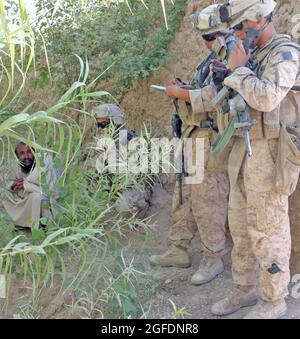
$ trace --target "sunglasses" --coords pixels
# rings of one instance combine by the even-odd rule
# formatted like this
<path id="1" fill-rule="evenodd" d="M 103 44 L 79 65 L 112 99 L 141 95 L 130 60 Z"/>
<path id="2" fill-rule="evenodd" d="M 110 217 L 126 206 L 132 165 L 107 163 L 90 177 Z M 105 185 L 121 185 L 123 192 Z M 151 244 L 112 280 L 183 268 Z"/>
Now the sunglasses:
<path id="1" fill-rule="evenodd" d="M 103 129 L 107 128 L 109 126 L 110 122 L 111 121 L 105 121 L 101 122 L 97 122 L 97 127 Z"/>
<path id="2" fill-rule="evenodd" d="M 205 41 L 210 42 L 216 40 L 216 36 L 212 34 L 206 34 L 202 35 L 202 37 Z"/>
<path id="3" fill-rule="evenodd" d="M 242 21 L 241 23 L 240 23 L 233 27 L 233 30 L 236 31 L 242 31 L 240 30 L 244 29 L 244 25 Z"/>

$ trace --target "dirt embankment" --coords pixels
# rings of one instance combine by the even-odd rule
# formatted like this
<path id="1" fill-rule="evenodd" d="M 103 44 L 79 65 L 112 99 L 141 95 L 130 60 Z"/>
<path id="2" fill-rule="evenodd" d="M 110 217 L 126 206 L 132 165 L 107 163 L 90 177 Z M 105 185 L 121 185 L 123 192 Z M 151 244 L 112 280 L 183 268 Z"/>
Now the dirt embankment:
<path id="1" fill-rule="evenodd" d="M 138 130 L 145 121 L 150 123 L 157 135 L 170 135 L 171 131 L 171 127 L 170 120 L 174 110 L 172 102 L 163 95 L 158 93 L 154 93 L 150 92 L 150 84 L 156 84 L 165 85 L 174 78 L 174 71 L 178 76 L 184 80 L 190 79 L 193 74 L 196 67 L 207 54 L 200 36 L 192 26 L 189 17 L 193 12 L 198 11 L 207 6 L 215 1 L 209 0 L 202 1 L 192 0 L 188 1 L 186 14 L 179 30 L 177 31 L 173 40 L 169 47 L 169 54 L 172 61 L 164 67 L 162 67 L 159 73 L 152 76 L 147 81 L 137 81 L 130 92 L 126 94 L 122 102 L 122 106 L 128 115 L 129 124 Z"/>
<path id="2" fill-rule="evenodd" d="M 300 33 L 300 4 L 299 0 L 277 0 L 278 6 L 274 18 L 274 22 L 280 33 L 284 33 L 292 35 L 293 33 L 299 36 L 294 35 L 294 40 L 299 43 Z"/>
<path id="3" fill-rule="evenodd" d="M 171 133 L 170 120 L 174 109 L 172 103 L 163 95 L 156 93 L 150 93 L 150 84 L 167 84 L 173 77 L 174 72 L 184 80 L 190 79 L 194 72 L 195 68 L 207 53 L 199 35 L 192 26 L 189 17 L 191 14 L 204 8 L 210 4 L 217 3 L 219 1 L 209 0 L 200 1 L 198 0 L 189 0 L 187 6 L 186 14 L 181 25 L 169 47 L 169 52 L 171 59 L 170 63 L 163 67 L 158 74 L 151 76 L 147 81 L 137 81 L 130 92 L 126 94 L 122 102 L 122 106 L 128 114 L 128 124 L 139 130 L 144 122 L 149 122 L 158 135 L 165 135 Z M 277 0 L 278 6 L 275 15 L 274 22 L 280 33 L 284 33 L 291 34 L 292 30 L 297 31 L 295 27 L 300 20 L 300 4 L 299 0 Z M 300 38 L 300 24 L 299 26 L 298 33 Z M 297 20 L 297 13 L 299 17 Z"/>

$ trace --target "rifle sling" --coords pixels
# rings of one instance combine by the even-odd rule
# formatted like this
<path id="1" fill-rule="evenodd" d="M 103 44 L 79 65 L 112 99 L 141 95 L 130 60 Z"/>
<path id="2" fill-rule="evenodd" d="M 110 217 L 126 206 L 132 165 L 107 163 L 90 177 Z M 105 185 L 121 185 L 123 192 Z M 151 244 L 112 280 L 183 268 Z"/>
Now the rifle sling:
<path id="1" fill-rule="evenodd" d="M 229 124 L 226 130 L 223 135 L 219 134 L 218 135 L 216 139 L 216 140 L 212 146 L 211 151 L 212 154 L 215 154 L 224 150 L 225 148 L 229 143 L 231 139 L 235 132 L 235 124 L 237 121 L 237 116 L 235 116 L 230 119 Z"/>

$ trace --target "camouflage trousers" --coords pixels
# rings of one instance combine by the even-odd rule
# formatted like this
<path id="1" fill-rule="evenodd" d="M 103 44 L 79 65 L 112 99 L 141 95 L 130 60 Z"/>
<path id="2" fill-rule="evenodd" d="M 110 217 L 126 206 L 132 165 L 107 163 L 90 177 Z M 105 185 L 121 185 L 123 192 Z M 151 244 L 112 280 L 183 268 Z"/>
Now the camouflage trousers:
<path id="1" fill-rule="evenodd" d="M 291 243 L 290 226 L 288 212 L 288 196 L 277 193 L 274 189 L 275 165 L 278 149 L 278 141 L 262 139 L 252 141 L 253 154 L 252 158 L 242 156 L 239 170 L 238 167 L 237 155 L 245 152 L 243 138 L 236 138 L 228 163 L 231 190 L 230 191 L 228 216 L 229 220 L 229 226 L 234 245 L 232 253 L 232 271 L 234 283 L 238 285 L 247 286 L 253 285 L 259 286 L 261 298 L 266 301 L 276 301 L 287 296 L 290 277 L 289 264 L 291 249 Z"/>
<path id="2" fill-rule="evenodd" d="M 192 155 L 194 159 L 196 151 L 194 141 L 198 138 L 204 138 L 204 177 L 202 183 L 192 184 L 187 184 L 185 179 L 182 186 L 183 202 L 181 206 L 179 202 L 179 185 L 176 181 L 173 199 L 172 208 L 171 223 L 169 229 L 169 241 L 174 244 L 181 247 L 188 248 L 197 230 L 199 231 L 204 250 L 204 255 L 208 257 L 222 257 L 226 252 L 226 233 L 228 202 L 229 188 L 229 181 L 224 164 L 227 164 L 226 155 L 222 154 L 222 159 L 213 157 L 210 152 L 212 142 L 216 133 L 212 130 L 196 128 L 189 137 L 193 139 L 193 147 L 192 154 L 185 154 L 186 159 Z"/>
<path id="3" fill-rule="evenodd" d="M 299 181 L 296 190 L 289 199 L 289 212 L 291 228 L 292 247 L 291 268 L 292 274 L 300 274 L 300 179 Z"/>

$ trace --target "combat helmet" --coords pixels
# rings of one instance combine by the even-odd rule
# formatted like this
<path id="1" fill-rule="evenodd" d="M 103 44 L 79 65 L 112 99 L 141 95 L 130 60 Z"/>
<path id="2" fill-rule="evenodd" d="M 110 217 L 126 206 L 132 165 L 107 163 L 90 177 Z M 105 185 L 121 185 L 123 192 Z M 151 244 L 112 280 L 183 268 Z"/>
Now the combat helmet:
<path id="1" fill-rule="evenodd" d="M 231 27 L 233 27 L 246 20 L 257 22 L 264 18 L 269 17 L 273 12 L 276 6 L 276 2 L 273 0 L 230 0 L 224 4 L 219 6 L 219 14 L 220 20 L 223 24 L 226 23 Z"/>
<path id="2" fill-rule="evenodd" d="M 124 125 L 125 121 L 125 114 L 123 110 L 118 106 L 115 104 L 103 104 L 98 106 L 93 109 L 93 114 L 97 120 L 97 118 L 109 118 L 117 125 Z"/>
<path id="3" fill-rule="evenodd" d="M 225 22 L 221 22 L 219 14 L 219 9 L 220 5 L 214 4 L 207 7 L 203 10 L 201 12 L 192 14 L 190 17 L 194 27 L 199 31 L 201 35 L 213 34 L 218 32 L 225 35 L 230 33 L 229 25 Z"/>

